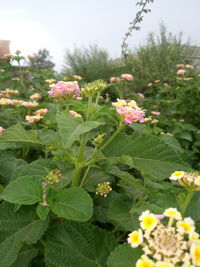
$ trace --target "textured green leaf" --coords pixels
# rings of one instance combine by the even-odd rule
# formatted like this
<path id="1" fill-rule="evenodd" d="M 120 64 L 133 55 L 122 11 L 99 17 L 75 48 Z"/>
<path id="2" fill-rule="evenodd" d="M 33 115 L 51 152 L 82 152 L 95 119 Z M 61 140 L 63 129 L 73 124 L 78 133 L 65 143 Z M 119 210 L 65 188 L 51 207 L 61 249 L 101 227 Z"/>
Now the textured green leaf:
<path id="1" fill-rule="evenodd" d="M 65 147 L 70 147 L 76 139 L 78 139 L 81 135 L 90 131 L 96 128 L 101 125 L 102 125 L 102 123 L 95 121 L 84 121 L 80 118 L 76 118 L 70 115 L 69 114 L 67 111 L 63 111 L 65 112 L 59 113 L 57 114 L 56 118 L 58 126 L 59 133 L 62 139 L 62 141 Z"/>
<path id="2" fill-rule="evenodd" d="M 10 157 L 2 157 L 2 159 L 0 159 L 0 167 L 1 165 L 0 171 L 0 175 L 3 177 L 0 179 L 3 184 L 7 184 L 11 181 L 15 179 L 20 176 L 19 175 L 20 171 L 26 167 L 28 165 L 27 162 L 21 159 L 16 158 L 12 156 Z"/>
<path id="3" fill-rule="evenodd" d="M 26 142 L 31 143 L 42 144 L 38 138 L 37 135 L 37 131 L 33 130 L 26 130 L 19 124 L 12 126 L 7 129 L 0 137 L 0 142 Z"/>
<path id="4" fill-rule="evenodd" d="M 93 204 L 92 199 L 88 193 L 83 189 L 79 187 L 73 187 L 75 188 L 65 189 L 61 191 L 56 194 L 55 201 L 51 206 L 53 212 L 60 217 L 62 217 L 68 219 L 79 221 L 86 221 L 90 219 L 92 215 L 93 211 Z"/>
<path id="5" fill-rule="evenodd" d="M 18 253 L 22 247 L 24 242 L 29 245 L 35 243 L 39 240 L 46 230 L 48 226 L 49 221 L 41 221 L 35 213 L 35 207 L 22 207 L 18 212 L 14 212 L 14 205 L 7 203 L 2 203 L 0 206 L 0 259 L 1 259 L 0 263 L 0 267 L 8 267 L 13 264 L 17 257 Z"/>
<path id="6" fill-rule="evenodd" d="M 11 267 L 29 267 L 30 265 L 30 261 L 37 256 L 38 252 L 38 249 L 36 249 L 30 246 L 26 245 L 25 244 L 19 253 L 17 258 L 13 264 L 12 263 Z"/>
<path id="7" fill-rule="evenodd" d="M 168 145 L 172 147 L 173 150 L 174 148 L 174 150 L 179 152 L 183 152 L 183 148 L 181 146 L 179 142 L 175 137 L 167 135 L 160 135 L 160 139 Z"/>
<path id="8" fill-rule="evenodd" d="M 128 184 L 134 186 L 132 187 L 140 188 L 141 186 L 141 185 L 140 181 L 135 178 L 134 176 L 129 173 L 125 171 L 121 171 L 117 166 L 113 166 L 109 169 L 108 173 L 114 175 L 122 180 Z"/>
<path id="9" fill-rule="evenodd" d="M 200 203 L 200 196 L 199 192 L 196 192 L 191 201 L 186 211 L 186 216 L 184 217 L 191 217 L 196 221 L 200 221 L 200 209 L 199 211 Z"/>
<path id="10" fill-rule="evenodd" d="M 37 179 L 30 176 L 24 176 L 18 178 L 10 183 L 9 184 L 5 189 L 1 195 L 0 197 L 8 202 L 20 204 L 29 205 L 33 204 L 42 200 L 42 188 L 41 181 L 37 180 Z"/>
<path id="11" fill-rule="evenodd" d="M 124 199 L 120 198 L 115 200 L 110 203 L 108 211 L 107 210 L 108 217 L 110 220 L 114 220 L 116 222 L 126 230 L 131 231 L 134 229 L 134 225 L 135 223 L 133 219 L 133 216 L 129 213 L 130 208 Z"/>
<path id="12" fill-rule="evenodd" d="M 46 220 L 47 217 L 50 211 L 50 207 L 49 206 L 43 207 L 40 203 L 37 205 L 36 212 L 38 216 L 41 220 Z"/>
<path id="13" fill-rule="evenodd" d="M 143 254 L 141 250 L 137 248 L 131 248 L 129 244 L 125 243 L 121 245 L 118 245 L 115 249 L 110 255 L 108 259 L 108 267 L 132 267 L 136 266 L 136 263 L 137 261 L 140 257 Z"/>
<path id="14" fill-rule="evenodd" d="M 116 241 L 113 234 L 87 223 L 69 222 L 65 222 L 49 229 L 46 238 L 45 257 L 46 267 L 51 267 L 107 267 L 106 261 L 108 256 L 113 249 L 116 245 Z"/>
<path id="15" fill-rule="evenodd" d="M 99 182 L 100 183 L 107 181 L 111 181 L 108 174 L 103 171 L 99 168 L 91 168 L 91 169 L 87 177 L 87 180 L 85 184 L 84 185 L 84 189 L 85 187 L 87 191 L 91 192 L 95 192 Z"/>
<path id="16" fill-rule="evenodd" d="M 189 167 L 173 149 L 169 146 L 160 140 L 159 137 L 148 135 L 135 133 L 130 136 L 123 134 L 118 136 L 104 149 L 104 153 L 108 156 L 115 157 L 120 157 L 124 155 L 128 155 L 132 157 L 133 161 L 133 167 L 138 169 L 143 172 L 146 173 L 152 177 L 159 179 L 166 179 L 173 172 L 177 170 L 187 170 Z"/>
<path id="17" fill-rule="evenodd" d="M 30 175 L 32 177 L 36 178 L 40 178 L 47 175 L 49 171 L 54 170 L 56 167 L 55 163 L 51 162 L 50 160 L 44 159 L 41 158 L 28 164 L 27 165 L 25 168 L 21 169 L 20 173 L 18 174 L 21 176 Z"/>

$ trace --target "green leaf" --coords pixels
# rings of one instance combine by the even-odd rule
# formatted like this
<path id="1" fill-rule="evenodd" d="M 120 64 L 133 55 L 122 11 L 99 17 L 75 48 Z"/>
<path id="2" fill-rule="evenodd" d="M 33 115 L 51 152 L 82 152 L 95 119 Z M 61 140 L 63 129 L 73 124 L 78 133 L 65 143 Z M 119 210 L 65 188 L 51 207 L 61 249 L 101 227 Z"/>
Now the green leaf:
<path id="1" fill-rule="evenodd" d="M 22 170 L 28 165 L 27 162 L 21 159 L 16 158 L 11 156 L 12 157 L 3 157 L 0 161 L 0 166 L 1 166 L 0 170 L 0 174 L 2 177 L 0 180 L 1 180 L 3 184 L 7 184 L 11 181 L 15 179 L 20 176 L 19 175 L 20 171 Z"/>
<path id="2" fill-rule="evenodd" d="M 36 213 L 41 220 L 46 220 L 47 217 L 50 211 L 50 207 L 49 206 L 43 207 L 39 202 L 38 206 L 37 204 Z"/>
<path id="3" fill-rule="evenodd" d="M 179 142 L 175 137 L 167 135 L 160 135 L 160 139 L 168 145 L 172 147 L 172 149 L 174 149 L 176 151 L 181 153 L 182 151 L 183 153 L 183 148 L 181 146 Z"/>
<path id="4" fill-rule="evenodd" d="M 121 198 L 115 200 L 110 203 L 107 213 L 110 220 L 114 220 L 116 222 L 126 230 L 131 231 L 134 229 L 134 225 L 135 223 L 132 216 L 129 211 L 130 209 L 128 205 L 125 201 L 125 200 Z"/>
<path id="5" fill-rule="evenodd" d="M 175 151 L 169 146 L 160 140 L 159 137 L 148 135 L 135 133 L 130 136 L 123 134 L 116 137 L 104 150 L 105 155 L 113 157 L 120 157 L 124 155 L 128 155 L 132 157 L 133 161 L 132 167 L 138 169 L 142 172 L 146 173 L 152 177 L 162 180 L 167 178 L 173 172 L 177 170 L 185 170 L 189 169 L 189 165 L 187 165 Z"/>
<path id="6" fill-rule="evenodd" d="M 14 212 L 14 206 L 8 203 L 3 202 L 0 206 L 0 260 L 1 258 L 0 266 L 4 267 L 8 267 L 13 264 L 17 257 L 18 253 L 22 247 L 24 242 L 29 245 L 35 243 L 39 240 L 46 230 L 48 226 L 49 221 L 42 221 L 38 219 L 35 213 L 35 207 L 22 207 L 18 212 Z"/>
<path id="7" fill-rule="evenodd" d="M 72 220 L 81 221 L 86 221 L 90 219 L 92 215 L 93 211 L 93 204 L 92 199 L 88 193 L 83 189 L 79 187 L 73 187 L 75 188 L 65 189 L 61 191 L 56 194 L 55 201 L 52 205 L 51 207 L 53 212 L 60 217 L 61 217 Z"/>
<path id="8" fill-rule="evenodd" d="M 67 222 L 53 227 L 48 231 L 46 238 L 45 257 L 46 267 L 51 267 L 107 267 L 106 261 L 108 256 L 113 249 L 116 245 L 116 241 L 113 234 L 87 223 Z"/>
<path id="9" fill-rule="evenodd" d="M 196 221 L 200 221 L 200 209 L 199 211 L 200 203 L 200 196 L 199 192 L 195 192 L 195 194 L 192 199 L 186 211 L 186 216 L 184 217 L 191 217 Z"/>
<path id="10" fill-rule="evenodd" d="M 93 167 L 95 168 L 91 168 L 91 169 L 87 177 L 86 184 L 85 182 L 84 187 L 87 191 L 91 192 L 95 192 L 97 188 L 98 184 L 106 181 L 111 181 L 111 180 L 108 174 L 103 171 L 102 169 Z"/>
<path id="11" fill-rule="evenodd" d="M 38 252 L 38 248 L 37 250 L 36 248 L 26 245 L 25 244 L 19 253 L 17 258 L 13 264 L 12 263 L 11 267 L 29 267 L 30 265 L 30 261 L 37 256 Z"/>
<path id="12" fill-rule="evenodd" d="M 81 135 L 90 131 L 96 128 L 101 125 L 102 125 L 102 123 L 95 121 L 84 121 L 80 118 L 76 118 L 70 115 L 69 114 L 67 111 L 63 111 L 65 112 L 58 113 L 56 117 L 57 122 L 58 126 L 58 130 L 61 137 L 63 143 L 66 148 L 70 147 L 76 139 L 78 139 Z"/>
<path id="13" fill-rule="evenodd" d="M 37 131 L 33 130 L 25 130 L 22 125 L 18 124 L 13 126 L 12 126 L 7 129 L 0 137 L 0 142 L 26 142 L 31 143 L 42 144 L 38 138 L 37 135 Z"/>
<path id="14" fill-rule="evenodd" d="M 41 181 L 38 180 L 30 176 L 24 176 L 19 178 L 18 178 L 10 183 L 5 189 L 1 195 L 0 197 L 8 202 L 20 204 L 29 205 L 33 204 L 42 200 L 42 186 Z"/>
<path id="15" fill-rule="evenodd" d="M 114 175 L 122 180 L 128 184 L 133 186 L 135 188 L 141 188 L 141 182 L 134 177 L 134 176 L 129 173 L 125 171 L 121 171 L 117 166 L 113 166 L 109 169 L 108 173 Z"/>
<path id="16" fill-rule="evenodd" d="M 131 248 L 129 244 L 125 243 L 121 245 L 118 245 L 115 249 L 110 255 L 108 259 L 108 267 L 132 267 L 136 266 L 136 263 L 137 261 L 143 253 L 142 253 L 141 249 L 137 248 Z"/>
<path id="17" fill-rule="evenodd" d="M 21 169 L 20 173 L 20 176 L 30 175 L 31 177 L 38 178 L 45 177 L 48 173 L 50 171 L 55 169 L 56 167 L 55 163 L 51 162 L 50 160 L 44 159 L 41 158 L 28 164 L 27 165 L 25 168 Z"/>

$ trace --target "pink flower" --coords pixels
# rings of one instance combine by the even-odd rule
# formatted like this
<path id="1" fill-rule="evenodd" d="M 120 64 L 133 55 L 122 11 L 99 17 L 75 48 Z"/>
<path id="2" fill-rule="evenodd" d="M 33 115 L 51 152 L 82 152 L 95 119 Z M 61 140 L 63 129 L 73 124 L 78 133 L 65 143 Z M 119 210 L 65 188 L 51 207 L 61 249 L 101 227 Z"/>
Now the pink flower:
<path id="1" fill-rule="evenodd" d="M 148 82 L 147 87 L 152 87 L 153 85 L 153 83 L 149 83 Z"/>
<path id="2" fill-rule="evenodd" d="M 132 124 L 133 120 L 133 118 L 132 114 L 127 114 L 126 116 L 125 114 L 124 122 L 127 124 Z"/>
<path id="3" fill-rule="evenodd" d="M 31 100 L 38 100 L 42 98 L 42 96 L 38 93 L 36 93 L 32 95 L 29 97 Z"/>
<path id="4" fill-rule="evenodd" d="M 155 116 L 159 116 L 160 114 L 160 112 L 152 111 L 151 114 L 153 114 Z"/>
<path id="5" fill-rule="evenodd" d="M 137 93 L 137 94 L 140 99 L 144 99 L 146 97 L 141 93 Z"/>
<path id="6" fill-rule="evenodd" d="M 117 109 L 117 113 L 120 114 L 125 114 L 127 111 L 126 107 L 118 107 Z"/>
<path id="7" fill-rule="evenodd" d="M 82 117 L 80 114 L 75 111 L 71 110 L 70 109 L 69 113 L 71 116 L 76 117 Z"/>
<path id="8" fill-rule="evenodd" d="M 178 75 L 184 75 L 186 72 L 187 71 L 183 69 L 179 69 L 176 73 Z"/>
<path id="9" fill-rule="evenodd" d="M 110 79 L 110 83 L 113 83 L 120 82 L 120 78 L 118 77 L 111 77 Z"/>
<path id="10" fill-rule="evenodd" d="M 117 99 L 117 102 L 112 103 L 113 106 L 115 106 L 116 110 L 120 117 L 122 121 L 123 121 L 127 124 L 131 124 L 131 123 L 139 121 L 140 123 L 144 122 L 144 120 L 145 112 L 137 106 L 137 103 L 133 100 L 128 101 L 121 99 Z"/>
<path id="11" fill-rule="evenodd" d="M 130 74 L 123 74 L 122 73 L 121 78 L 128 81 L 133 81 L 134 79 L 134 77 Z"/>
<path id="12" fill-rule="evenodd" d="M 0 126 L 0 134 L 4 134 L 2 133 L 6 130 L 4 128 Z"/>
<path id="13" fill-rule="evenodd" d="M 44 114 L 48 113 L 48 109 L 46 108 L 42 109 L 40 109 L 35 111 L 34 114 L 41 116 L 42 115 L 46 115 Z"/>
<path id="14" fill-rule="evenodd" d="M 51 85 L 51 89 L 52 90 L 48 91 L 50 97 L 59 99 L 60 98 L 74 99 L 75 98 L 80 96 L 80 89 L 77 81 L 69 82 L 60 81 L 55 84 Z"/>

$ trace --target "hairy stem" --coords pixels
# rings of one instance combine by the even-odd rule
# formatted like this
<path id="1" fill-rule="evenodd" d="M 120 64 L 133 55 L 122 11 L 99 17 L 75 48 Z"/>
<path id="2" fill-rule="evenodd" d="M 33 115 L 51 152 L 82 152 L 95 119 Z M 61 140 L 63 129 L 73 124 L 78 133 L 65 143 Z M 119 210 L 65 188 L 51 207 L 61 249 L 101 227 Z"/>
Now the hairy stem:
<path id="1" fill-rule="evenodd" d="M 185 200 L 181 206 L 181 211 L 183 218 L 184 216 L 188 206 L 190 203 L 194 194 L 194 191 L 188 191 L 187 195 Z"/>

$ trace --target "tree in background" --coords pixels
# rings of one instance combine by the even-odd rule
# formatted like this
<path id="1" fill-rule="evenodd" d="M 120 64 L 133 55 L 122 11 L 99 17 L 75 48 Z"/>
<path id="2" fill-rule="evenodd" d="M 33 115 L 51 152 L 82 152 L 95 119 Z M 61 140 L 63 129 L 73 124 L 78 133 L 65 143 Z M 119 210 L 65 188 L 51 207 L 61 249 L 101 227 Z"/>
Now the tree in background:
<path id="1" fill-rule="evenodd" d="M 51 57 L 49 52 L 48 50 L 44 48 L 45 49 L 39 49 L 39 51 L 33 55 L 34 57 L 34 59 L 29 61 L 31 62 L 29 63 L 30 67 L 32 67 L 40 69 L 53 69 L 55 65 L 52 61 L 52 57 Z"/>
<path id="2" fill-rule="evenodd" d="M 176 64 L 181 63 L 189 63 L 190 59 L 190 53 L 187 47 L 189 48 L 189 42 L 183 45 L 182 38 L 182 34 L 174 35 L 170 32 L 167 32 L 167 29 L 165 25 L 161 24 L 159 33 L 156 37 L 156 33 L 150 33 L 147 38 L 145 44 L 141 46 L 133 51 L 129 53 L 126 64 L 131 73 L 135 76 L 137 84 L 141 87 L 145 86 L 149 82 L 153 81 L 157 79 L 164 81 L 166 77 L 169 77 L 170 73 L 174 72 Z"/>
<path id="3" fill-rule="evenodd" d="M 86 48 L 84 47 L 80 49 L 81 48 L 75 48 L 73 52 L 71 53 L 70 51 L 66 51 L 64 62 L 65 62 L 62 72 L 65 75 L 79 75 L 83 77 L 88 82 L 99 79 L 107 79 L 114 73 L 112 72 L 116 72 L 116 65 L 112 63 L 112 62 L 109 58 L 108 52 L 104 49 L 100 48 L 97 47 L 97 45 L 93 45 Z"/>

